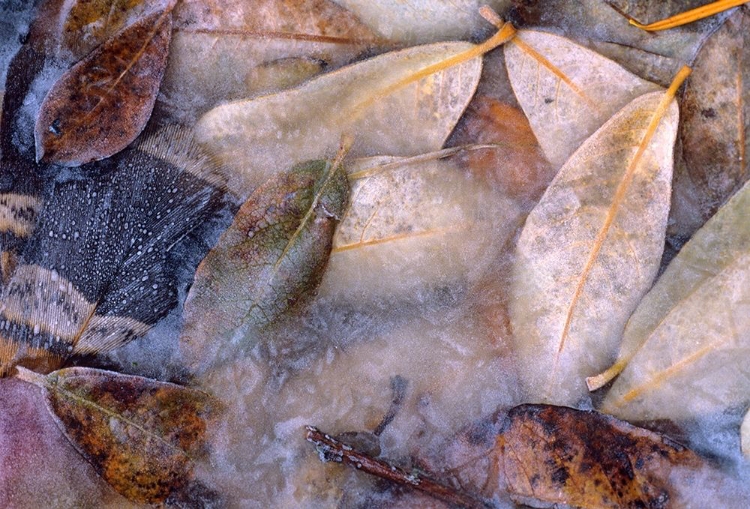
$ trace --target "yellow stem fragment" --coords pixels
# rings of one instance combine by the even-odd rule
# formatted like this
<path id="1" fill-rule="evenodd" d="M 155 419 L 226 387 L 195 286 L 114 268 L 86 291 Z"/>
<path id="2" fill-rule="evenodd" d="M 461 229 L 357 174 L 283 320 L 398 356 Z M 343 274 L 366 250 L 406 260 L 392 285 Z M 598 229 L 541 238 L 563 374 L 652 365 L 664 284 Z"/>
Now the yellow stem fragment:
<path id="1" fill-rule="evenodd" d="M 629 23 L 641 29 L 648 31 L 658 31 L 677 27 L 715 15 L 729 9 L 749 2 L 746 0 L 719 0 L 711 3 L 647 25 L 642 24 L 629 17 Z"/>

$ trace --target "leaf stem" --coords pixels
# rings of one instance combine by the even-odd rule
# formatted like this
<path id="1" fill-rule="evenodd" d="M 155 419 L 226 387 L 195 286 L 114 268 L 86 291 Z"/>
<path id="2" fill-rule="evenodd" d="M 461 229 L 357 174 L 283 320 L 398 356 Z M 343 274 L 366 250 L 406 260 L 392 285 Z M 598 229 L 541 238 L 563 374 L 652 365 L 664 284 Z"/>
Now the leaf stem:
<path id="1" fill-rule="evenodd" d="M 306 426 L 306 440 L 314 444 L 319 454 L 321 461 L 342 463 L 380 478 L 385 479 L 403 486 L 407 486 L 443 501 L 453 506 L 471 509 L 485 509 L 489 506 L 478 499 L 415 473 L 409 473 L 385 461 L 373 458 L 334 438 L 312 426 Z"/>
<path id="2" fill-rule="evenodd" d="M 642 24 L 619 9 L 609 3 L 617 12 L 626 17 L 631 25 L 646 31 L 659 31 L 677 27 L 715 15 L 731 8 L 735 7 L 748 3 L 748 0 L 719 0 L 713 2 L 649 24 Z"/>

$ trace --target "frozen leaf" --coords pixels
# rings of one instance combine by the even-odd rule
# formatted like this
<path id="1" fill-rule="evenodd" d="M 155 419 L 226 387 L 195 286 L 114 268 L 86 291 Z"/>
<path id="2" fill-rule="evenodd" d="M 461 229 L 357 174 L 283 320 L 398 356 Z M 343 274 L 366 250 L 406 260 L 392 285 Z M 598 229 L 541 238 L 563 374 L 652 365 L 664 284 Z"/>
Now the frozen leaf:
<path id="1" fill-rule="evenodd" d="M 233 223 L 198 267 L 195 280 L 185 303 L 185 323 L 180 341 L 182 354 L 190 368 L 197 372 L 234 356 L 238 349 L 252 343 L 254 332 L 272 323 L 298 302 L 316 290 L 328 261 L 335 227 L 342 216 L 347 203 L 349 190 L 345 173 L 338 160 L 334 162 L 320 160 L 303 163 L 286 173 L 273 178 L 257 189 L 240 209 Z"/>
<path id="2" fill-rule="evenodd" d="M 510 3 L 506 0 L 426 0 L 381 0 L 374 2 L 367 0 L 337 0 L 335 1 L 348 9 L 388 40 L 411 45 L 475 37 L 477 32 L 486 30 L 486 26 L 478 12 L 483 5 L 488 5 L 502 14 Z"/>
<path id="3" fill-rule="evenodd" d="M 0 376 L 5 375 L 15 364 L 46 371 L 58 368 L 72 355 L 96 353 L 112 349 L 142 335 L 176 306 L 178 281 L 175 270 L 187 262 L 173 259 L 174 244 L 188 242 L 184 237 L 215 212 L 221 194 L 201 176 L 211 168 L 211 162 L 177 132 L 168 131 L 156 134 L 109 160 L 92 165 L 90 179 L 64 179 L 51 183 L 44 197 L 45 204 L 14 273 L 0 292 L 0 323 L 4 324 L 0 338 Z"/>
<path id="4" fill-rule="evenodd" d="M 504 49 L 508 74 L 515 93 L 547 157 L 555 168 L 559 168 L 588 137 L 621 108 L 640 95 L 661 89 L 657 85 L 641 79 L 610 60 L 565 38 L 547 33 L 523 29 Z"/>
<path id="5" fill-rule="evenodd" d="M 349 12 L 329 0 L 265 0 L 250 2 L 244 0 L 220 1 L 191 0 L 180 2 L 175 11 L 175 30 L 171 46 L 171 53 L 159 100 L 163 109 L 183 122 L 193 123 L 205 112 L 222 101 L 243 99 L 295 86 L 325 68 L 338 67 L 350 61 L 366 49 L 381 42 L 377 36 Z"/>
<path id="6" fill-rule="evenodd" d="M 61 47 L 65 52 L 69 52 L 73 60 L 80 60 L 95 48 L 113 36 L 123 28 L 148 15 L 158 10 L 171 10 L 176 0 L 74 0 L 65 3 L 61 10 L 61 16 L 59 40 Z"/>
<path id="7" fill-rule="evenodd" d="M 497 442 L 497 465 L 500 483 L 507 482 L 507 489 L 514 501 L 536 507 L 553 507 L 618 508 L 629 507 L 650 508 L 679 507 L 690 500 L 680 500 L 681 485 L 690 479 L 689 475 L 704 468 L 703 462 L 696 454 L 666 437 L 599 413 L 544 405 L 522 405 L 509 411 Z"/>
<path id="8" fill-rule="evenodd" d="M 468 150 L 459 155 L 459 160 L 476 176 L 482 178 L 511 197 L 526 203 L 535 203 L 539 199 L 554 175 L 554 169 L 546 160 L 526 117 L 518 108 L 489 97 L 477 95 L 472 101 L 451 138 L 451 144 L 458 146 L 466 144 L 493 144 L 497 146 L 476 150 Z"/>
<path id="9" fill-rule="evenodd" d="M 669 204 L 673 161 L 672 154 L 678 119 L 678 108 L 673 99 L 676 86 L 667 93 L 655 92 L 639 97 L 620 111 L 582 145 L 561 169 L 539 203 L 529 215 L 517 247 L 510 313 L 516 352 L 522 364 L 521 379 L 527 395 L 532 400 L 570 405 L 586 394 L 584 377 L 600 372 L 614 355 L 626 321 L 652 283 L 658 269 L 662 252 Z"/>
<path id="10" fill-rule="evenodd" d="M 450 286 L 468 287 L 481 280 L 504 244 L 521 223 L 521 209 L 514 201 L 488 187 L 483 180 L 463 172 L 450 160 L 425 159 L 418 156 L 413 158 L 376 157 L 356 160 L 348 168 L 352 188 L 351 203 L 335 233 L 330 263 L 320 289 L 320 296 L 335 296 L 352 303 L 367 303 L 377 299 L 393 302 L 402 299 L 412 300 L 421 292 L 430 292 Z"/>
<path id="11" fill-rule="evenodd" d="M 744 405 L 749 401 L 750 387 L 746 358 L 750 343 L 750 324 L 748 306 L 750 295 L 750 230 L 747 219 L 750 208 L 750 187 L 746 184 L 682 249 L 653 288 L 639 305 L 628 324 L 617 362 L 608 372 L 598 377 L 594 386 L 598 386 L 623 370 L 604 400 L 602 410 L 627 419 L 668 418 L 678 420 L 700 417 L 736 405 Z"/>
<path id="12" fill-rule="evenodd" d="M 231 103 L 217 107 L 205 114 L 196 125 L 196 138 L 232 170 L 228 187 L 242 197 L 246 197 L 253 188 L 281 169 L 335 150 L 343 132 L 356 135 L 351 156 L 363 156 L 385 154 L 397 156 L 415 155 L 440 149 L 474 93 L 481 71 L 481 58 L 475 58 L 424 76 L 419 73 L 430 66 L 477 49 L 470 43 L 454 42 L 422 46 L 385 54 L 316 78 L 298 88 L 252 100 Z"/>
<path id="13" fill-rule="evenodd" d="M 616 61 L 625 68 L 643 78 L 667 87 L 681 66 L 692 61 L 706 38 L 719 27 L 729 13 L 725 13 L 675 29 L 658 32 L 646 32 L 629 24 L 627 17 L 634 17 L 644 22 L 656 21 L 690 8 L 706 4 L 708 0 L 668 0 L 655 2 L 648 0 L 577 0 L 547 0 L 540 2 L 513 0 L 512 21 L 522 28 L 541 27 L 569 38 L 600 54 Z"/>
<path id="14" fill-rule="evenodd" d="M 208 451 L 206 436 L 207 429 L 220 412 L 220 406 L 208 394 L 176 385 L 144 378 L 88 368 L 70 368 L 43 375 L 19 367 L 18 377 L 41 388 L 45 391 L 48 408 L 63 432 L 78 450 L 114 489 L 130 500 L 143 503 L 159 503 L 165 501 L 170 494 L 185 489 L 190 482 L 195 461 L 205 456 Z"/>
<path id="15" fill-rule="evenodd" d="M 171 15 L 169 11 L 160 11 L 146 17 L 126 28 L 69 70 L 52 88 L 44 99 L 35 127 L 36 160 L 74 166 L 108 157 L 122 150 L 140 134 L 151 114 L 166 64 L 171 32 Z"/>
<path id="16" fill-rule="evenodd" d="M 688 239 L 750 176 L 750 73 L 750 60 L 748 56 L 750 45 L 750 11 L 740 8 L 708 40 L 698 55 L 691 78 L 686 87 L 682 103 L 683 119 L 680 126 L 680 136 L 684 161 L 683 171 L 675 172 L 675 194 L 673 216 L 675 224 L 669 228 L 671 234 Z"/>

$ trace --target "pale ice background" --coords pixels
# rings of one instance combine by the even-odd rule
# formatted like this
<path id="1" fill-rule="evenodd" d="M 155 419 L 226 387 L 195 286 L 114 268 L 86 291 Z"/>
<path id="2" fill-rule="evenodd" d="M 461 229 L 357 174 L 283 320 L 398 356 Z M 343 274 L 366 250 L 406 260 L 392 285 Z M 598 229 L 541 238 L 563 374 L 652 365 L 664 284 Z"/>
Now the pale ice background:
<path id="1" fill-rule="evenodd" d="M 395 490 L 351 469 L 319 462 L 316 452 L 303 438 L 305 424 L 312 424 L 331 434 L 355 432 L 377 444 L 382 456 L 408 468 L 418 457 L 438 453 L 454 433 L 473 421 L 522 402 L 513 371 L 517 368 L 510 354 L 502 300 L 511 261 L 508 238 L 516 238 L 517 215 L 527 207 L 519 202 L 516 210 L 505 208 L 512 220 L 499 216 L 484 236 L 498 241 L 486 243 L 478 256 L 476 249 L 465 250 L 484 259 L 486 271 L 473 280 L 419 286 L 397 300 L 360 291 L 362 298 L 348 301 L 332 295 L 321 296 L 263 337 L 245 356 L 194 381 L 181 369 L 176 349 L 181 319 L 177 308 L 145 337 L 101 359 L 100 364 L 124 372 L 200 385 L 227 404 L 226 419 L 212 432 L 213 454 L 200 469 L 200 479 L 226 494 L 228 507 L 248 508 L 283 507 L 396 507 Z M 65 440 L 46 411 L 37 389 L 15 380 L 0 380 L 0 498 L 9 507 L 132 507 L 107 486 Z M 689 427 L 686 440 L 714 460 L 728 474 L 722 484 L 690 491 L 692 507 L 745 507 L 749 466 L 740 458 L 737 431 L 742 414 L 732 412 Z M 10 0 L 0 6 L 0 68 L 5 68 L 29 22 L 27 2 Z M 25 108 L 24 130 L 33 124 L 33 113 L 59 69 L 49 68 L 42 73 Z M 394 384 L 404 393 L 391 422 L 377 436 L 373 435 L 394 401 Z M 186 268 L 198 262 L 196 253 L 178 245 L 174 254 Z M 225 219 L 200 229 L 207 246 L 214 242 Z M 424 42 L 441 22 L 438 18 L 419 28 L 418 40 Z M 189 270 L 182 269 L 181 302 L 193 277 Z M 508 200 L 502 189 L 492 189 L 499 201 Z M 486 72 L 499 80 L 496 68 Z M 451 247 L 462 253 L 459 242 Z M 496 86 L 507 91 L 507 82 Z M 477 260 L 463 260 L 468 266 Z"/>

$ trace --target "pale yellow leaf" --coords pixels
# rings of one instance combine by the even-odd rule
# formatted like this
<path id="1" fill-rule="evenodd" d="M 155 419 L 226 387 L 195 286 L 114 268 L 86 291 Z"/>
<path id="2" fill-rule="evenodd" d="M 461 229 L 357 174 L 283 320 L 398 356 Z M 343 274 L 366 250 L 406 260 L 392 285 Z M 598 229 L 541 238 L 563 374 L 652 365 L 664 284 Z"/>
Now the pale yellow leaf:
<path id="1" fill-rule="evenodd" d="M 599 372 L 614 355 L 627 319 L 651 284 L 659 267 L 669 206 L 673 160 L 672 154 L 678 119 L 678 106 L 660 91 L 639 97 L 620 111 L 585 142 L 562 168 L 527 220 L 518 244 L 510 312 L 516 352 L 521 363 L 521 380 L 529 400 L 571 405 L 587 393 L 583 377 Z"/>
<path id="2" fill-rule="evenodd" d="M 534 132 L 548 159 L 558 169 L 587 138 L 615 113 L 635 98 L 645 93 L 660 90 L 660 86 L 638 78 L 616 63 L 563 37 L 533 30 L 520 30 L 512 42 L 505 46 L 505 55 L 509 78 L 517 98 L 527 116 Z"/>
<path id="3" fill-rule="evenodd" d="M 298 162 L 334 153 L 344 132 L 355 136 L 350 155 L 355 156 L 386 154 L 400 156 L 409 156 L 440 149 L 474 93 L 481 70 L 481 58 L 475 58 L 411 82 L 410 78 L 422 69 L 476 47 L 470 43 L 454 42 L 422 46 L 385 54 L 316 78 L 297 88 L 251 100 L 234 102 L 219 106 L 206 113 L 195 126 L 198 141 L 221 160 L 230 170 L 228 186 L 242 198 L 271 175 L 290 167 Z"/>

